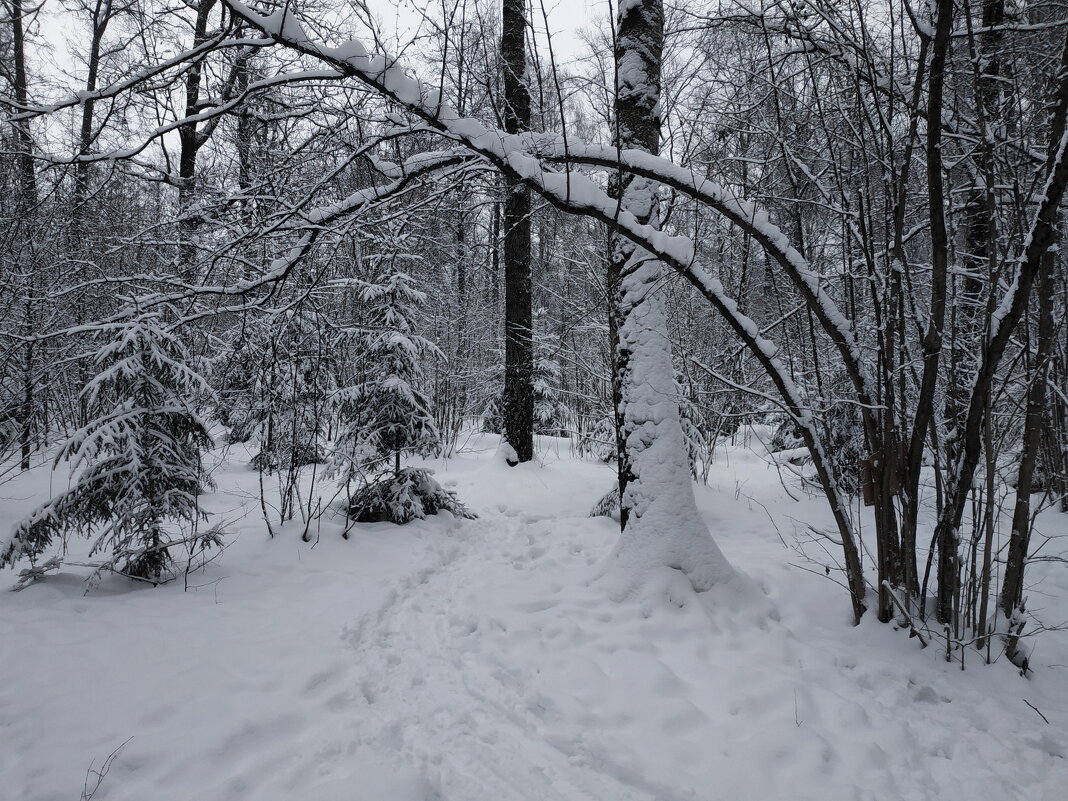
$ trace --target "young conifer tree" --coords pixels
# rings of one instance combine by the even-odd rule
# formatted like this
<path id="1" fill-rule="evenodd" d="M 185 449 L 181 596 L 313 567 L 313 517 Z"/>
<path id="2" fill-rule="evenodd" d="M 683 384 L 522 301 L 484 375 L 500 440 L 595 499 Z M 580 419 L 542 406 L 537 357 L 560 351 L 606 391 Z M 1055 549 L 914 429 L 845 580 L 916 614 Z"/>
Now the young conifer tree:
<path id="1" fill-rule="evenodd" d="M 560 385 L 562 372 L 557 355 L 560 349 L 559 338 L 545 327 L 546 311 L 539 308 L 534 315 L 534 331 L 532 341 L 533 363 L 531 375 L 531 389 L 533 401 L 533 433 L 540 435 L 563 437 L 570 436 L 569 426 L 571 414 L 561 397 Z M 505 434 L 505 393 L 503 388 L 488 399 L 481 417 L 481 429 L 486 433 Z M 503 384 L 505 371 L 499 362 L 486 371 L 487 383 Z"/>
<path id="2" fill-rule="evenodd" d="M 375 282 L 363 285 L 360 298 L 369 308 L 369 325 L 361 337 L 367 364 L 364 381 L 341 393 L 340 415 L 343 424 L 336 447 L 335 463 L 347 485 L 360 474 L 372 478 L 350 496 L 350 514 L 360 522 L 387 520 L 400 524 L 444 509 L 459 516 L 472 517 L 471 513 L 449 492 L 440 487 L 428 469 L 401 466 L 403 454 L 431 455 L 439 445 L 439 436 L 430 401 L 422 390 L 423 376 L 420 358 L 441 354 L 431 342 L 415 333 L 415 311 L 425 300 L 425 294 L 414 287 L 412 277 L 395 269 L 390 259 L 386 269 Z"/>
<path id="3" fill-rule="evenodd" d="M 535 314 L 535 323 L 533 341 L 533 364 L 532 387 L 534 402 L 534 430 L 536 434 L 565 437 L 569 435 L 570 412 L 562 399 L 560 391 L 562 372 L 558 359 L 558 353 L 560 349 L 559 337 L 548 329 L 546 311 L 539 308 Z"/>
<path id="4" fill-rule="evenodd" d="M 230 442 L 249 442 L 252 448 L 259 447 L 252 460 L 252 466 L 266 473 L 299 471 L 302 466 L 323 462 L 323 432 L 328 402 L 336 388 L 322 332 L 322 322 L 315 314 L 299 309 L 290 309 L 258 321 L 240 341 L 221 381 L 223 390 L 215 413 L 219 420 L 230 427 Z"/>
<path id="5" fill-rule="evenodd" d="M 202 469 L 201 452 L 213 443 L 205 425 L 188 401 L 208 388 L 204 380 L 190 365 L 184 344 L 153 315 L 134 318 L 116 327 L 113 338 L 95 355 L 101 371 L 82 390 L 89 407 L 107 410 L 71 436 L 55 459 L 70 462 L 72 474 L 71 486 L 16 526 L 6 547 L 0 548 L 0 567 L 25 556 L 35 560 L 55 539 L 78 531 L 96 537 L 90 553 L 110 552 L 110 559 L 99 567 L 158 583 L 174 560 L 170 551 L 179 542 L 197 551 L 221 543 L 215 530 L 197 533 L 194 524 L 207 516 L 200 509 L 198 496 L 212 484 Z M 185 524 L 191 529 L 182 536 L 173 536 Z"/>

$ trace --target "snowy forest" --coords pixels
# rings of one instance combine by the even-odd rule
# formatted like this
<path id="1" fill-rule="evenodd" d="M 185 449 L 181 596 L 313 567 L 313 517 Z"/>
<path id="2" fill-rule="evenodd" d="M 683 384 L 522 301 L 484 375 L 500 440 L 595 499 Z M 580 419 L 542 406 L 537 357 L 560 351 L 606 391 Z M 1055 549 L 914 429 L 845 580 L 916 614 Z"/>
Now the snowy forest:
<path id="1" fill-rule="evenodd" d="M 481 0 L 0 0 L 0 789 L 18 801 L 241 799 L 336 801 L 1060 800 L 1068 783 L 1068 261 L 1061 246 L 1068 188 L 1068 10 L 1051 0 Z"/>

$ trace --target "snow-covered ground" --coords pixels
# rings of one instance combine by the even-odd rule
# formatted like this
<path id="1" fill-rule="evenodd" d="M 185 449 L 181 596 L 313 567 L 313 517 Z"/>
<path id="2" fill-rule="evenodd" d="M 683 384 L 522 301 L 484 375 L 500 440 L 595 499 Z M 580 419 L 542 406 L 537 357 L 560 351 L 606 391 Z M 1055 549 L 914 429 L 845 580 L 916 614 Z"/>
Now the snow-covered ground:
<path id="1" fill-rule="evenodd" d="M 805 523 L 827 524 L 825 504 L 790 485 L 795 502 L 765 460 L 743 448 L 725 450 L 697 501 L 727 558 L 748 577 L 698 597 L 676 582 L 632 600 L 612 601 L 596 577 L 617 536 L 614 522 L 585 515 L 614 479 L 609 467 L 568 458 L 566 444 L 545 440 L 541 463 L 510 469 L 493 458 L 494 438 L 474 438 L 460 455 L 437 467 L 441 478 L 481 516 L 464 522 L 445 516 L 402 527 L 385 524 L 357 526 L 345 542 L 337 519 L 325 518 L 316 542 L 304 544 L 292 524 L 267 539 L 255 493 L 256 477 L 238 457 L 222 461 L 215 474 L 219 489 L 205 504 L 232 532 L 230 549 L 205 572 L 155 590 L 111 577 L 87 596 L 76 567 L 18 593 L 0 592 L 0 798 L 24 801 L 75 801 L 98 784 L 94 773 L 113 755 L 93 797 L 102 801 L 430 801 L 739 801 L 899 799 L 1060 801 L 1068 792 L 1068 634 L 1049 631 L 1036 640 L 1032 678 L 1024 679 L 1004 660 L 987 667 L 973 649 L 964 668 L 871 618 L 853 628 L 845 591 L 811 569 L 791 547 Z M 1042 563 L 1032 569 L 1031 605 L 1048 625 L 1068 620 L 1068 567 Z M 0 527 L 6 528 L 46 495 L 49 476 L 45 466 L 0 488 Z M 1046 513 L 1038 524 L 1047 533 L 1068 534 L 1068 516 Z"/>

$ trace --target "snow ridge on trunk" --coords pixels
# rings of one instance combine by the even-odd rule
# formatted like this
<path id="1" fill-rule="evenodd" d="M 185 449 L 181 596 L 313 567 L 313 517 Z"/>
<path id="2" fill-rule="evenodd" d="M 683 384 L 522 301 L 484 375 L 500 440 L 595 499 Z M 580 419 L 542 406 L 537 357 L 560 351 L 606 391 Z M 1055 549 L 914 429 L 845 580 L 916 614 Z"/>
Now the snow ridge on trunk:
<path id="1" fill-rule="evenodd" d="M 663 300 L 656 290 L 664 275 L 660 261 L 617 234 L 613 238 L 609 282 L 614 288 L 616 332 L 616 385 L 622 532 L 607 571 L 616 575 L 621 596 L 631 594 L 647 584 L 651 574 L 670 568 L 681 572 L 695 591 L 703 592 L 734 577 L 734 571 L 714 542 L 697 511 L 675 387 L 671 346 Z M 634 0 L 620 6 L 615 54 L 617 77 L 616 111 L 619 147 L 634 147 L 655 154 L 659 147 L 661 71 L 664 17 L 661 0 Z M 620 177 L 617 186 L 622 211 L 632 213 L 641 223 L 656 222 L 656 182 L 638 176 Z"/>
<path id="2" fill-rule="evenodd" d="M 702 592 L 730 579 L 736 574 L 712 538 L 697 510 L 674 383 L 671 348 L 663 299 L 655 289 L 662 276 L 661 263 L 645 254 L 635 254 L 621 284 L 624 317 L 619 332 L 619 351 L 626 354 L 626 371 L 620 377 L 622 388 L 621 411 L 631 474 L 621 502 L 628 511 L 628 520 L 613 555 L 613 562 L 630 575 L 628 590 L 635 588 L 649 570 L 662 567 L 678 569 L 688 578 L 695 591 Z"/>

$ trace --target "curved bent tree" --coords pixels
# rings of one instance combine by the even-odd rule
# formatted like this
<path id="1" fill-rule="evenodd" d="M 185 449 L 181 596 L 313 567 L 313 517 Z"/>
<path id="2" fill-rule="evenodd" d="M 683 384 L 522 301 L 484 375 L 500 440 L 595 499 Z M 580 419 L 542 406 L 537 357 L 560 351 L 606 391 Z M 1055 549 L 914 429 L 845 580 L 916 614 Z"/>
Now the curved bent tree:
<path id="1" fill-rule="evenodd" d="M 859 618 L 866 606 L 867 587 L 861 565 L 859 540 L 834 475 L 812 410 L 778 356 L 779 351 L 695 259 L 690 241 L 658 230 L 573 167 L 586 164 L 641 177 L 683 193 L 714 210 L 755 240 L 791 280 L 820 327 L 834 344 L 855 390 L 868 446 L 884 456 L 873 461 L 877 502 L 879 615 L 885 621 L 894 614 L 893 589 L 904 590 L 907 604 L 916 591 L 915 553 L 903 553 L 892 496 L 903 478 L 913 484 L 902 489 L 907 501 L 905 526 L 915 526 L 921 452 L 904 448 L 905 441 L 922 441 L 927 426 L 923 414 L 918 414 L 909 432 L 881 413 L 872 388 L 874 377 L 866 370 L 850 322 L 822 288 L 820 276 L 759 207 L 736 199 L 730 191 L 652 154 L 628 147 L 622 136 L 619 148 L 586 148 L 553 135 L 510 135 L 454 113 L 436 90 L 407 76 L 397 63 L 382 55 L 373 57 L 356 41 L 335 48 L 313 42 L 297 19 L 280 11 L 265 17 L 233 0 L 226 0 L 234 13 L 278 43 L 328 62 L 342 76 L 355 79 L 393 101 L 448 138 L 461 143 L 503 173 L 527 185 L 555 207 L 606 223 L 614 232 L 680 273 L 712 304 L 767 373 L 810 452 L 835 519 L 855 616 Z M 1057 91 L 1049 155 L 1042 169 L 1046 189 L 1013 281 L 999 303 L 998 326 L 985 348 L 971 392 L 960 465 L 950 476 L 950 492 L 936 539 L 940 548 L 939 619 L 950 614 L 948 599 L 959 590 L 949 575 L 957 557 L 945 532 L 959 525 L 981 449 L 979 445 L 987 389 L 1004 353 L 1005 342 L 1022 318 L 1041 257 L 1054 239 L 1051 215 L 1058 209 L 1068 175 L 1068 156 L 1063 145 L 1062 120 L 1068 105 L 1068 91 Z M 935 24 L 933 45 L 925 41 L 923 52 L 933 52 L 932 70 L 938 70 L 950 15 L 944 2 Z M 939 127 L 937 77 L 926 115 L 928 125 Z M 941 344 L 929 339 L 932 366 Z M 926 64 L 918 65 L 916 87 L 925 79 Z M 626 4 L 624 18 L 645 4 Z M 942 169 L 936 159 L 929 160 L 928 173 Z M 895 462 L 888 454 L 904 450 L 907 455 Z M 920 28 L 920 38 L 930 37 L 929 28 Z M 940 292 L 937 280 L 933 287 L 936 303 Z M 914 530 L 905 534 L 915 542 Z"/>
<path id="2" fill-rule="evenodd" d="M 325 26 L 286 7 L 267 14 L 234 0 L 208 1 L 202 30 L 190 48 L 64 102 L 34 108 L 25 97 L 9 107 L 22 131 L 34 117 L 94 104 L 100 120 L 145 85 L 167 86 L 179 101 L 194 79 L 224 88 L 175 105 L 141 141 L 108 149 L 104 140 L 68 159 L 35 154 L 38 163 L 113 165 L 178 189 L 184 172 L 154 167 L 146 151 L 184 133 L 215 131 L 197 168 L 197 203 L 180 196 L 178 217 L 203 220 L 202 235 L 176 230 L 195 269 L 130 271 L 121 278 L 138 286 L 141 309 L 174 308 L 184 321 L 250 314 L 262 303 L 311 304 L 330 279 L 330 254 L 351 245 L 351 269 L 370 216 L 404 213 L 461 185 L 485 187 L 462 200 L 461 214 L 496 269 L 502 232 L 505 260 L 529 281 L 532 265 L 552 263 L 550 223 L 588 232 L 592 220 L 609 233 L 608 269 L 599 263 L 592 282 L 609 288 L 623 531 L 617 555 L 640 566 L 678 568 L 700 590 L 731 574 L 693 510 L 673 390 L 672 359 L 696 365 L 734 393 L 751 392 L 789 421 L 789 439 L 806 448 L 835 529 L 814 533 L 833 544 L 857 620 L 871 604 L 880 619 L 924 620 L 928 581 L 937 595 L 932 611 L 960 643 L 992 631 L 1019 631 L 1033 506 L 1026 490 L 1041 481 L 1056 408 L 1060 300 L 1031 309 L 1036 285 L 1058 292 L 1057 217 L 1067 181 L 1068 46 L 1059 27 L 1013 31 L 994 3 L 937 2 L 878 31 L 817 0 L 713 19 L 685 45 L 709 60 L 709 76 L 695 65 L 684 112 L 673 81 L 662 88 L 663 10 L 659 0 L 622 2 L 611 44 L 604 52 L 603 136 L 586 126 L 582 135 L 536 131 L 564 100 L 537 83 L 538 62 L 525 52 L 523 4 L 504 2 L 503 39 L 483 46 L 484 63 L 464 77 L 466 93 L 484 79 L 479 101 L 447 102 L 445 76 L 438 87 L 412 77 L 400 63 L 355 41 L 326 44 Z M 692 357 L 680 319 L 662 306 L 670 271 L 685 279 L 717 314 L 700 320 L 698 337 L 730 333 L 746 366 L 728 377 Z M 996 620 L 987 620 L 987 599 L 996 597 L 993 530 L 998 453 L 1020 441 L 1017 499 Z M 506 385 L 519 386 L 531 325 L 521 312 L 508 315 Z M 228 144 L 226 116 L 239 117 L 240 193 L 228 192 L 212 171 Z M 99 325 L 89 322 L 42 334 L 12 329 L 6 335 L 24 350 Z M 290 124 L 291 160 L 273 167 L 270 143 L 256 137 Z M 285 105 L 297 91 L 342 99 L 325 114 L 312 103 Z M 505 427 L 522 461 L 525 406 Z M 502 177 L 509 220 L 486 219 Z M 559 275 L 582 277 L 576 247 L 555 266 Z M 754 261 L 780 306 L 771 309 L 748 271 Z M 529 290 L 507 281 L 510 311 L 529 304 Z M 419 219 L 441 255 L 450 235 Z M 456 274 L 475 275 L 474 247 L 466 247 Z M 1025 91 L 1027 101 L 1008 111 L 1004 85 Z M 90 288 L 102 294 L 122 282 L 113 270 Z M 733 101 L 740 108 L 732 122 L 717 117 Z M 692 128 L 697 150 L 676 150 Z M 442 51 L 441 74 L 461 68 Z M 759 388 L 740 372 L 757 364 Z M 332 145 L 305 157 L 317 140 Z M 316 174 L 316 155 L 331 165 Z"/>

